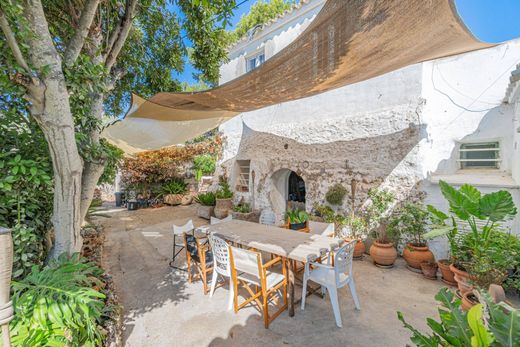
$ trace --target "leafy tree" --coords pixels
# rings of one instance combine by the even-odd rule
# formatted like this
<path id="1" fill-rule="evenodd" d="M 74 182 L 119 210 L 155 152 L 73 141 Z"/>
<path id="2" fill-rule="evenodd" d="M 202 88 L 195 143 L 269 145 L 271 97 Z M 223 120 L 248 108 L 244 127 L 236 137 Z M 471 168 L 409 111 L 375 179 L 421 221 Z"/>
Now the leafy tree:
<path id="1" fill-rule="evenodd" d="M 292 7 L 297 2 L 294 0 L 269 0 L 271 1 L 259 0 L 251 8 L 248 14 L 242 16 L 234 31 L 230 32 L 228 36 L 229 43 L 234 43 L 247 34 L 250 30 L 259 25 L 264 24 L 281 15 Z"/>
<path id="2" fill-rule="evenodd" d="M 193 44 L 190 59 L 201 72 L 201 78 L 213 84 L 218 80 L 218 67 L 226 52 L 226 44 L 222 34 L 235 5 L 235 1 L 219 0 L 179 0 L 171 2 L 164 0 L 56 0 L 52 1 L 30 0 L 0 0 L 0 86 L 2 93 L 0 109 L 8 108 L 4 103 L 16 104 L 14 111 L 24 123 L 37 124 L 45 138 L 52 163 L 54 188 L 53 215 L 52 219 L 55 235 L 55 242 L 52 253 L 53 258 L 63 252 L 71 254 L 81 249 L 80 227 L 90 205 L 95 187 L 103 173 L 106 161 L 113 153 L 100 139 L 101 127 L 107 116 L 120 115 L 123 109 L 129 105 L 128 91 L 132 90 L 146 97 L 156 92 L 181 90 L 179 83 L 172 78 L 172 70 L 182 71 L 183 57 L 188 53 L 181 35 L 182 27 Z M 2 123 L 13 121 L 2 117 Z M 182 12 L 182 18 L 175 10 Z"/>

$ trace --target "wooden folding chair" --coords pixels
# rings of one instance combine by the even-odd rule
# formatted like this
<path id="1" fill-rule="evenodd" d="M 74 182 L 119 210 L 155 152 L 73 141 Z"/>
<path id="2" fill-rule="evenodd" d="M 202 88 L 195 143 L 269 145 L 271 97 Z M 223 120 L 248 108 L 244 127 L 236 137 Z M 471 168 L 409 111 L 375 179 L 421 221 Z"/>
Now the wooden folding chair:
<path id="1" fill-rule="evenodd" d="M 186 255 L 188 276 L 188 282 L 192 283 L 193 278 L 192 267 L 192 263 L 194 264 L 199 278 L 203 281 L 203 288 L 204 294 L 208 294 L 208 274 L 213 271 L 213 257 L 212 253 L 209 249 L 209 245 L 207 237 L 198 237 L 184 233 L 184 243 L 186 251 Z"/>

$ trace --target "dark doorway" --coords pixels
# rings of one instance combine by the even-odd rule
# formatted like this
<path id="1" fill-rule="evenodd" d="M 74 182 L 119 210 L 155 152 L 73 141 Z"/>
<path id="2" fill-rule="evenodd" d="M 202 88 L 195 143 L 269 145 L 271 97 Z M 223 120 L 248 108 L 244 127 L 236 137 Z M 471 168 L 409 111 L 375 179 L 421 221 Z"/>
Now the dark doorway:
<path id="1" fill-rule="evenodd" d="M 306 193 L 304 180 L 298 175 L 294 172 L 291 172 L 289 176 L 288 187 L 288 201 L 298 202 L 305 203 L 305 197 Z"/>

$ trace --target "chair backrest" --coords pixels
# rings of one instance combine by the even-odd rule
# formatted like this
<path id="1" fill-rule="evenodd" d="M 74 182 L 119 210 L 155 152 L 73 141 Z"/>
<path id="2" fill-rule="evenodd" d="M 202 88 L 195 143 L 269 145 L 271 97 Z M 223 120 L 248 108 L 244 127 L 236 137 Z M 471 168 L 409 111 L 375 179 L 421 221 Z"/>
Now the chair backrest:
<path id="1" fill-rule="evenodd" d="M 355 245 L 358 240 L 353 240 L 340 248 L 335 252 L 334 257 L 334 265 L 336 281 L 337 285 L 341 285 L 340 280 L 340 274 L 344 273 L 351 277 L 352 273 L 352 264 Z"/>
<path id="2" fill-rule="evenodd" d="M 187 223 L 181 226 L 179 226 L 174 224 L 173 226 L 173 230 L 174 234 L 178 235 L 182 235 L 183 234 L 191 231 L 195 229 L 194 228 L 193 221 L 190 219 Z"/>
<path id="3" fill-rule="evenodd" d="M 213 225 L 225 222 L 230 221 L 232 220 L 232 216 L 230 213 L 228 216 L 222 219 L 217 218 L 212 216 L 210 218 L 210 225 Z"/>
<path id="4" fill-rule="evenodd" d="M 224 239 L 220 237 L 215 233 L 213 233 L 208 236 L 213 255 L 214 263 L 214 267 L 217 272 L 221 274 L 229 277 L 231 276 L 230 263 L 229 249 L 228 245 Z"/>
<path id="5" fill-rule="evenodd" d="M 265 209 L 261 212 L 259 220 L 260 224 L 269 225 L 275 225 L 276 223 L 276 217 L 273 211 Z"/>
<path id="6" fill-rule="evenodd" d="M 231 265 L 236 272 L 243 272 L 254 276 L 261 279 L 261 267 L 262 261 L 260 253 L 230 246 L 229 247 L 230 253 Z"/>

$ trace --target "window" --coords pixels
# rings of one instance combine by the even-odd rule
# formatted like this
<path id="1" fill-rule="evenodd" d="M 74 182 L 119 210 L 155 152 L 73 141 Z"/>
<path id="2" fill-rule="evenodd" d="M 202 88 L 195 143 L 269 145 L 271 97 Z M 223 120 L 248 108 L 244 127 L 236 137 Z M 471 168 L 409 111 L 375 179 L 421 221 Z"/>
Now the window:
<path id="1" fill-rule="evenodd" d="M 250 172 L 250 160 L 237 160 L 236 162 L 238 170 L 238 182 L 236 188 L 237 191 L 244 192 L 248 192 L 249 190 Z"/>
<path id="2" fill-rule="evenodd" d="M 260 52 L 255 55 L 248 58 L 247 59 L 247 72 L 251 71 L 259 66 L 264 63 L 265 59 L 265 55 L 264 52 Z"/>
<path id="3" fill-rule="evenodd" d="M 460 156 L 459 161 L 461 165 L 461 169 L 499 169 L 500 153 L 499 142 L 488 142 L 486 143 L 466 143 L 460 145 Z"/>

